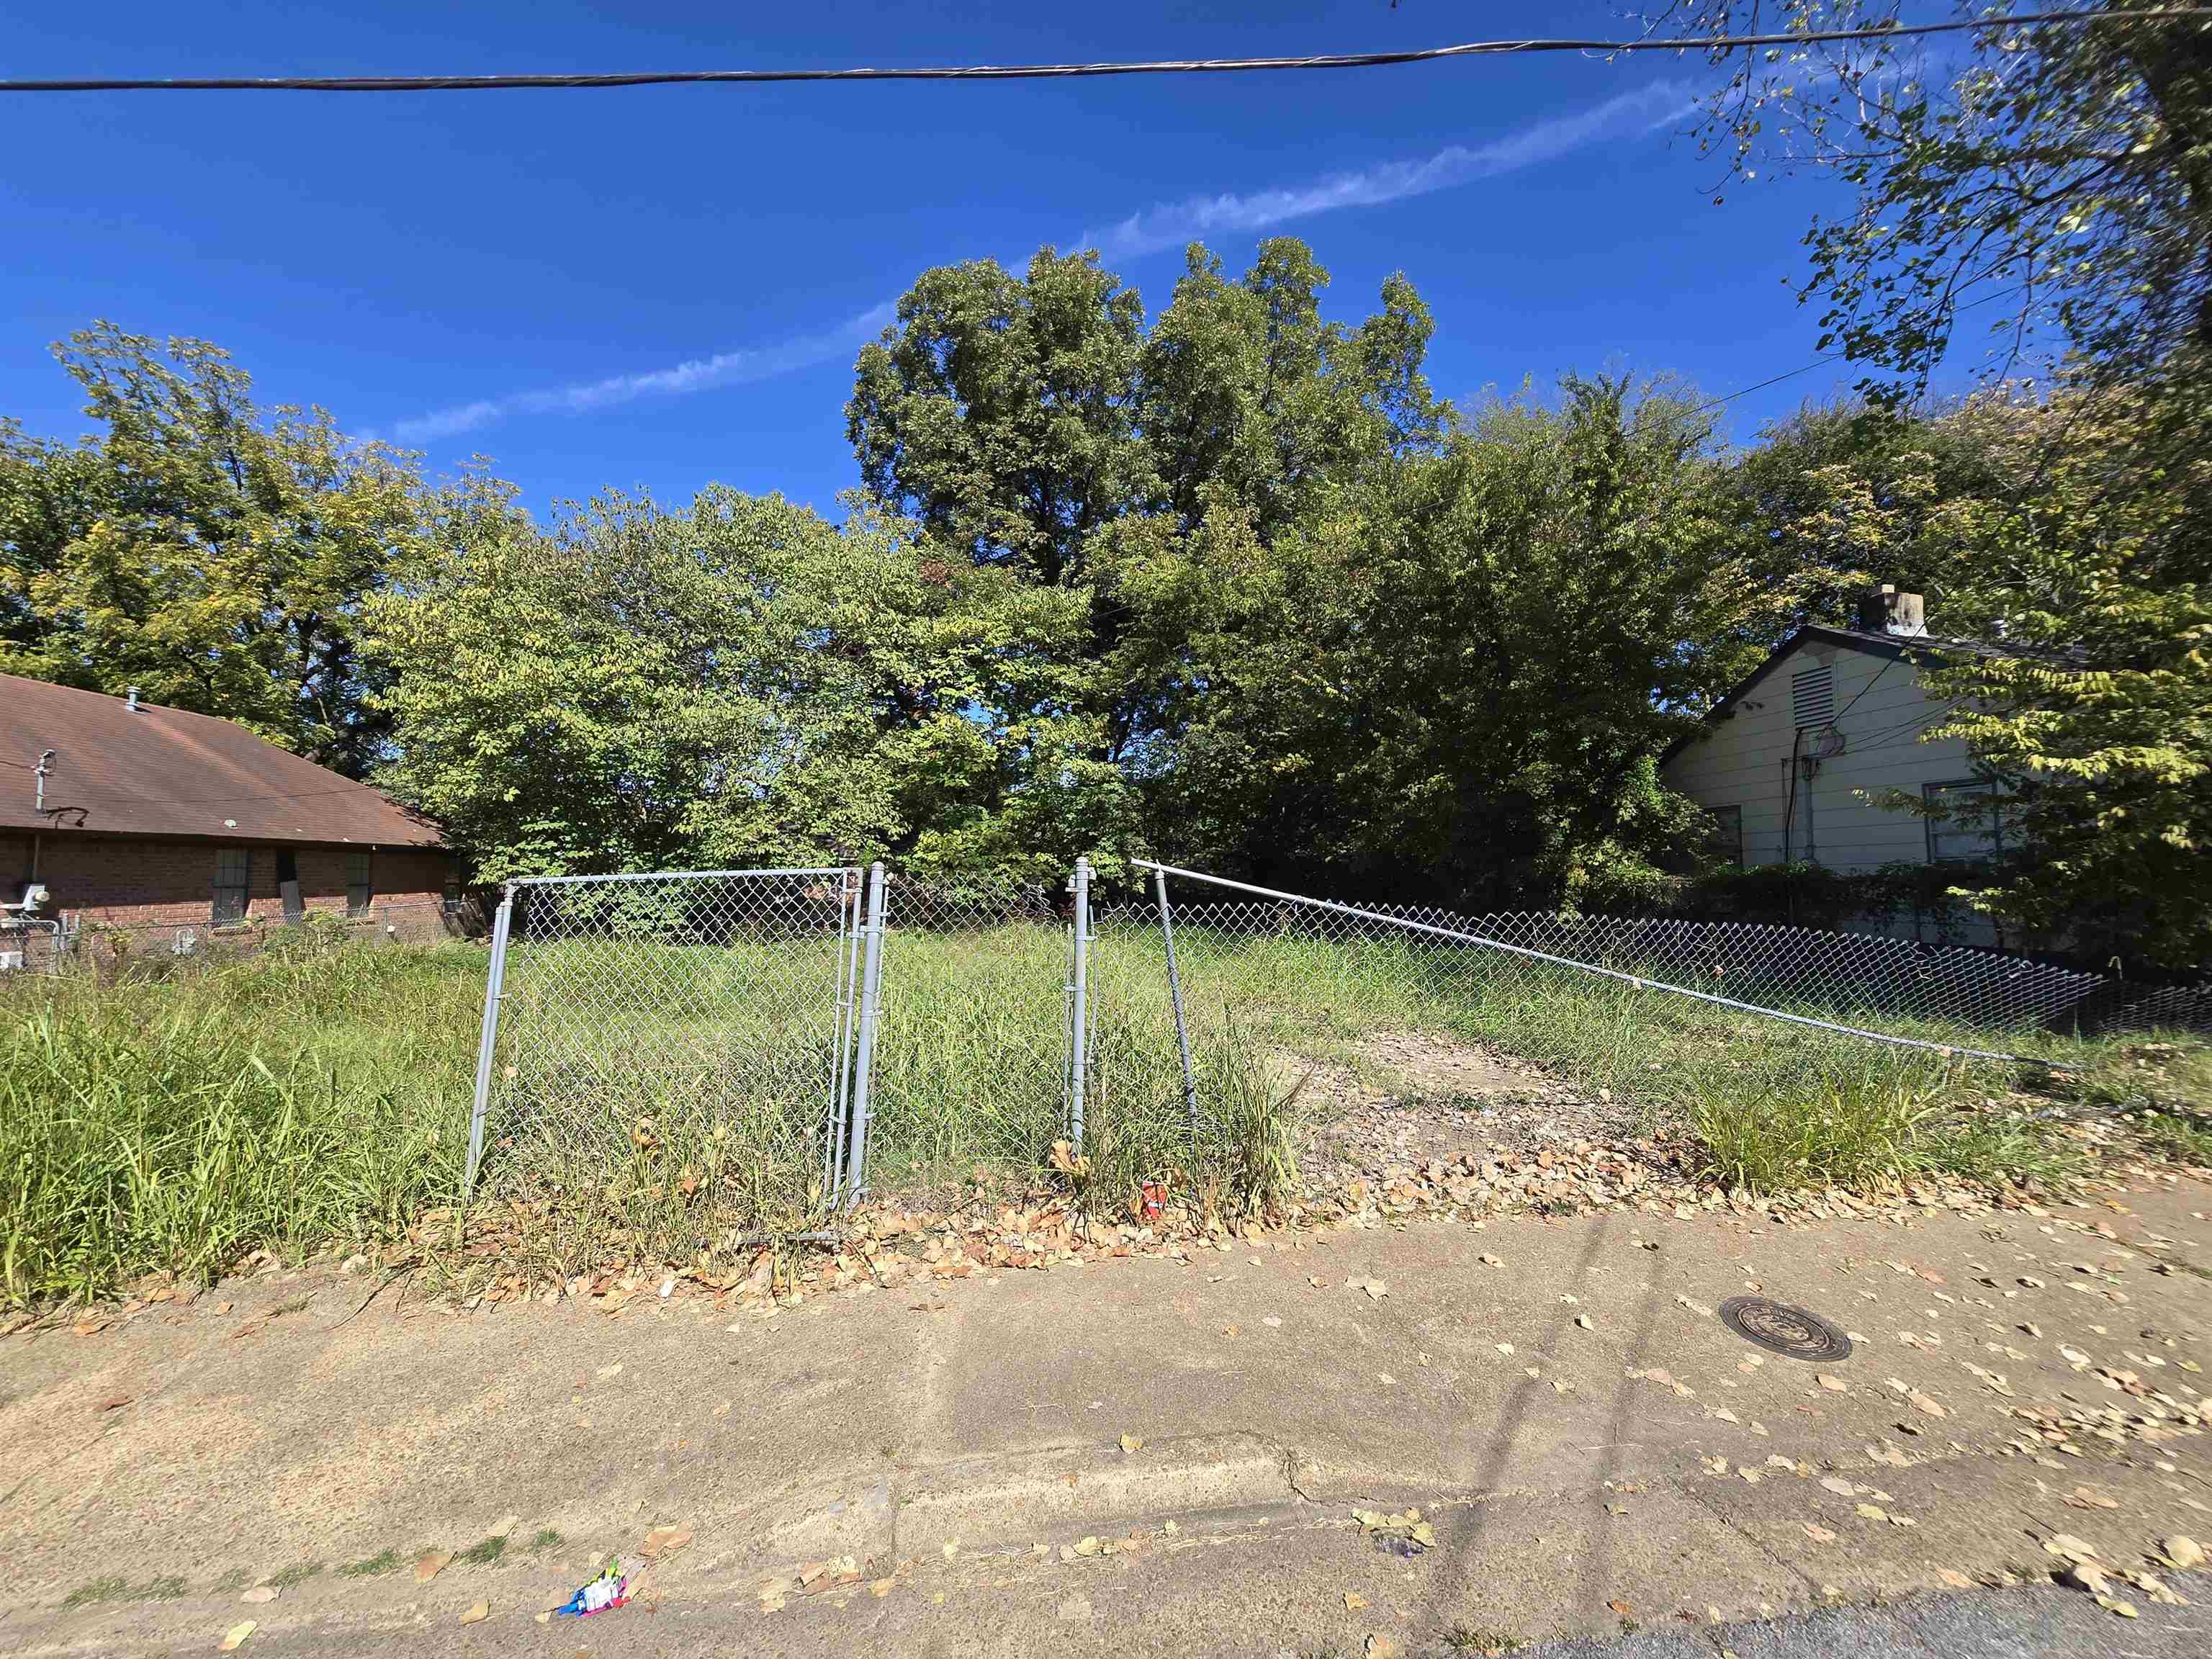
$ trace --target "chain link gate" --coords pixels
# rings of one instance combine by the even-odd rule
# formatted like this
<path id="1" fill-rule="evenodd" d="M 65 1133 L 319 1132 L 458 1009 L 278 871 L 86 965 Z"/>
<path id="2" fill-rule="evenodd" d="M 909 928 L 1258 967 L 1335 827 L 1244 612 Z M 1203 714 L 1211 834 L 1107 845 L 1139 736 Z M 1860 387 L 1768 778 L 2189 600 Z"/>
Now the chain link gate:
<path id="1" fill-rule="evenodd" d="M 1039 883 L 892 873 L 884 866 L 520 878 L 510 884 L 495 916 L 465 1180 L 471 1193 L 490 1168 L 505 1190 L 615 1178 L 647 1157 L 678 1179 L 750 1160 L 764 1199 L 776 1198 L 757 1166 L 819 1172 L 804 1203 L 789 1189 L 772 1208 L 809 1212 L 864 1196 L 872 1149 L 899 1170 L 925 1152 L 1035 1166 L 1061 1135 L 1080 1144 L 1087 1031 L 1088 860 L 1071 880 L 1072 919 Z"/>
<path id="2" fill-rule="evenodd" d="M 865 1118 L 848 1108 L 866 1083 L 860 1026 L 878 958 L 881 909 L 869 915 L 859 868 L 828 867 L 522 878 L 509 884 L 495 915 L 466 1170 L 471 1192 L 489 1168 L 504 1191 L 617 1183 L 625 1178 L 727 1182 L 763 1213 L 811 1213 L 831 1200 L 860 1164 Z"/>

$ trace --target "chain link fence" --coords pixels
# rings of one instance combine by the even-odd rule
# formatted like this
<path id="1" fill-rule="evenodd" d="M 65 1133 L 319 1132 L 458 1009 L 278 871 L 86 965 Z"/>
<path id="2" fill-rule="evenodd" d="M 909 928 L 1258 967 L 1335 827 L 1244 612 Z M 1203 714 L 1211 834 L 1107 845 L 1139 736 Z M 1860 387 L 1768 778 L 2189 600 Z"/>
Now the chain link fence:
<path id="1" fill-rule="evenodd" d="M 1087 860 L 1063 889 L 1024 880 L 859 867 L 547 878 L 514 883 L 495 921 L 470 1160 L 508 1192 L 590 1187 L 610 1201 L 703 1188 L 746 1215 L 793 1227 L 879 1183 L 930 1200 L 1052 1161 L 1062 1139 L 1127 1186 L 1169 1157 L 1203 1166 L 1209 1143 L 1317 1057 L 1344 1062 L 1376 1033 L 1441 1032 L 1553 1068 L 1607 1096 L 1692 1102 L 1701 1092 L 1796 1099 L 1992 1066 L 1991 1080 L 2045 1036 L 2086 1020 L 2206 1025 L 2205 991 L 2122 992 L 2114 981 L 2019 958 L 1886 937 L 1762 926 L 1349 905 L 1139 861 L 1152 892 L 1093 909 Z"/>
<path id="2" fill-rule="evenodd" d="M 532 878 L 512 883 L 496 915 L 469 1163 L 471 1188 L 481 1171 L 507 1194 L 593 1193 L 611 1210 L 705 1194 L 702 1205 L 793 1226 L 825 1209 L 842 1181 L 859 988 L 868 967 L 863 872 L 853 867 Z"/>
<path id="3" fill-rule="evenodd" d="M 1035 1170 L 1047 1160 L 1054 1139 L 1080 1136 L 1069 1115 L 1075 908 L 1072 890 L 1011 878 L 943 878 L 924 872 L 892 872 L 886 874 L 879 995 L 872 1030 L 872 1073 L 866 1103 L 867 1164 L 876 1178 L 911 1188 L 937 1173 Z"/>

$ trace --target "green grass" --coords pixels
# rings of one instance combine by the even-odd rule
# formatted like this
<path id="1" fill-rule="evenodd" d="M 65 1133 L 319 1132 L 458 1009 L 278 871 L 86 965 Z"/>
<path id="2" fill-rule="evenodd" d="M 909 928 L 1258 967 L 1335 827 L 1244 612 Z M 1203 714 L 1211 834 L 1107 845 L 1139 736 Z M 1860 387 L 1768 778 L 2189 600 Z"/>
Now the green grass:
<path id="1" fill-rule="evenodd" d="M 2047 1136 L 2005 1104 L 2022 1080 L 2011 1066 L 1896 1048 L 1416 937 L 1340 941 L 1180 926 L 1176 938 L 1200 1111 L 1195 1127 L 1185 1105 L 1158 933 L 1109 919 L 1093 957 L 1095 1029 L 1083 1166 L 1060 1176 L 1100 1212 L 1120 1213 L 1146 1180 L 1226 1218 L 1268 1212 L 1296 1189 L 1295 1139 L 1316 1063 L 1359 1065 L 1369 1035 L 1414 1032 L 1484 1042 L 1531 1060 L 1684 1137 L 1708 1176 L 1730 1187 L 1870 1186 L 1917 1174 L 2048 1181 L 2066 1168 Z M 461 1188 L 486 957 L 481 948 L 332 949 L 313 942 L 161 979 L 16 976 L 0 985 L 0 1297 L 11 1303 L 99 1295 L 158 1267 L 210 1278 L 252 1249 L 361 1249 L 452 1209 Z M 665 945 L 635 934 L 611 940 L 519 944 L 512 952 L 479 1220 L 497 1223 L 545 1272 L 599 1260 L 689 1260 L 828 1220 L 823 1180 L 830 1084 L 837 1065 L 832 945 Z M 895 930 L 884 957 L 868 1171 L 876 1194 L 950 1197 L 1034 1186 L 1064 1134 L 1065 928 L 1018 922 L 963 933 Z M 2212 1049 L 2200 1041 L 2080 1042 L 1887 1023 L 1933 1041 L 2033 1050 L 2064 1067 L 2081 1101 L 2130 1115 L 2181 1157 L 2212 1140 Z M 444 1239 L 465 1242 L 457 1211 L 440 1223 Z"/>
<path id="2" fill-rule="evenodd" d="M 488 1536 L 471 1547 L 460 1553 L 456 1559 L 464 1563 L 474 1565 L 489 1565 L 496 1562 L 504 1555 L 507 1540 L 502 1535 L 495 1534 Z"/>
<path id="3" fill-rule="evenodd" d="M 280 1591 L 294 1588 L 317 1577 L 323 1571 L 325 1564 L 319 1560 L 304 1560 L 280 1570 L 262 1581 L 270 1587 Z"/>
<path id="4" fill-rule="evenodd" d="M 395 1571 L 402 1565 L 401 1556 L 396 1548 L 388 1547 L 375 1555 L 343 1565 L 337 1570 L 340 1577 L 354 1578 L 378 1576 Z"/>

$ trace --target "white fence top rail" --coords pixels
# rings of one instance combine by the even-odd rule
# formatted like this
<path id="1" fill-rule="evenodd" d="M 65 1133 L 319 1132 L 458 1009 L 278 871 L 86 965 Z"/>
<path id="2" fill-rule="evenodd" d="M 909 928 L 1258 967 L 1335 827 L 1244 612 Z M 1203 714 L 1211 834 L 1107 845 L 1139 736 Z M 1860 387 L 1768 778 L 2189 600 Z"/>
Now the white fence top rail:
<path id="1" fill-rule="evenodd" d="M 734 870 L 676 871 L 513 878 L 503 884 L 509 890 L 519 887 L 621 882 L 633 883 L 712 878 L 752 878 L 831 876 L 859 873 L 860 866 L 804 867 L 764 868 Z"/>

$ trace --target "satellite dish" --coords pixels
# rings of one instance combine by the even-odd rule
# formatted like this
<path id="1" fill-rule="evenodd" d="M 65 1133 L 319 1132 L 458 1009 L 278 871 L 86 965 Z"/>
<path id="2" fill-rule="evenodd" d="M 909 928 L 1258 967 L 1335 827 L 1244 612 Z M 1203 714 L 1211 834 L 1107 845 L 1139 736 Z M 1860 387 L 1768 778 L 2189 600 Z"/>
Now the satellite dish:
<path id="1" fill-rule="evenodd" d="M 1832 757 L 1844 752 L 1847 745 L 1844 734 L 1832 723 L 1814 729 L 1810 734 L 1810 745 L 1806 752 L 1812 759 L 1823 760 Z"/>

